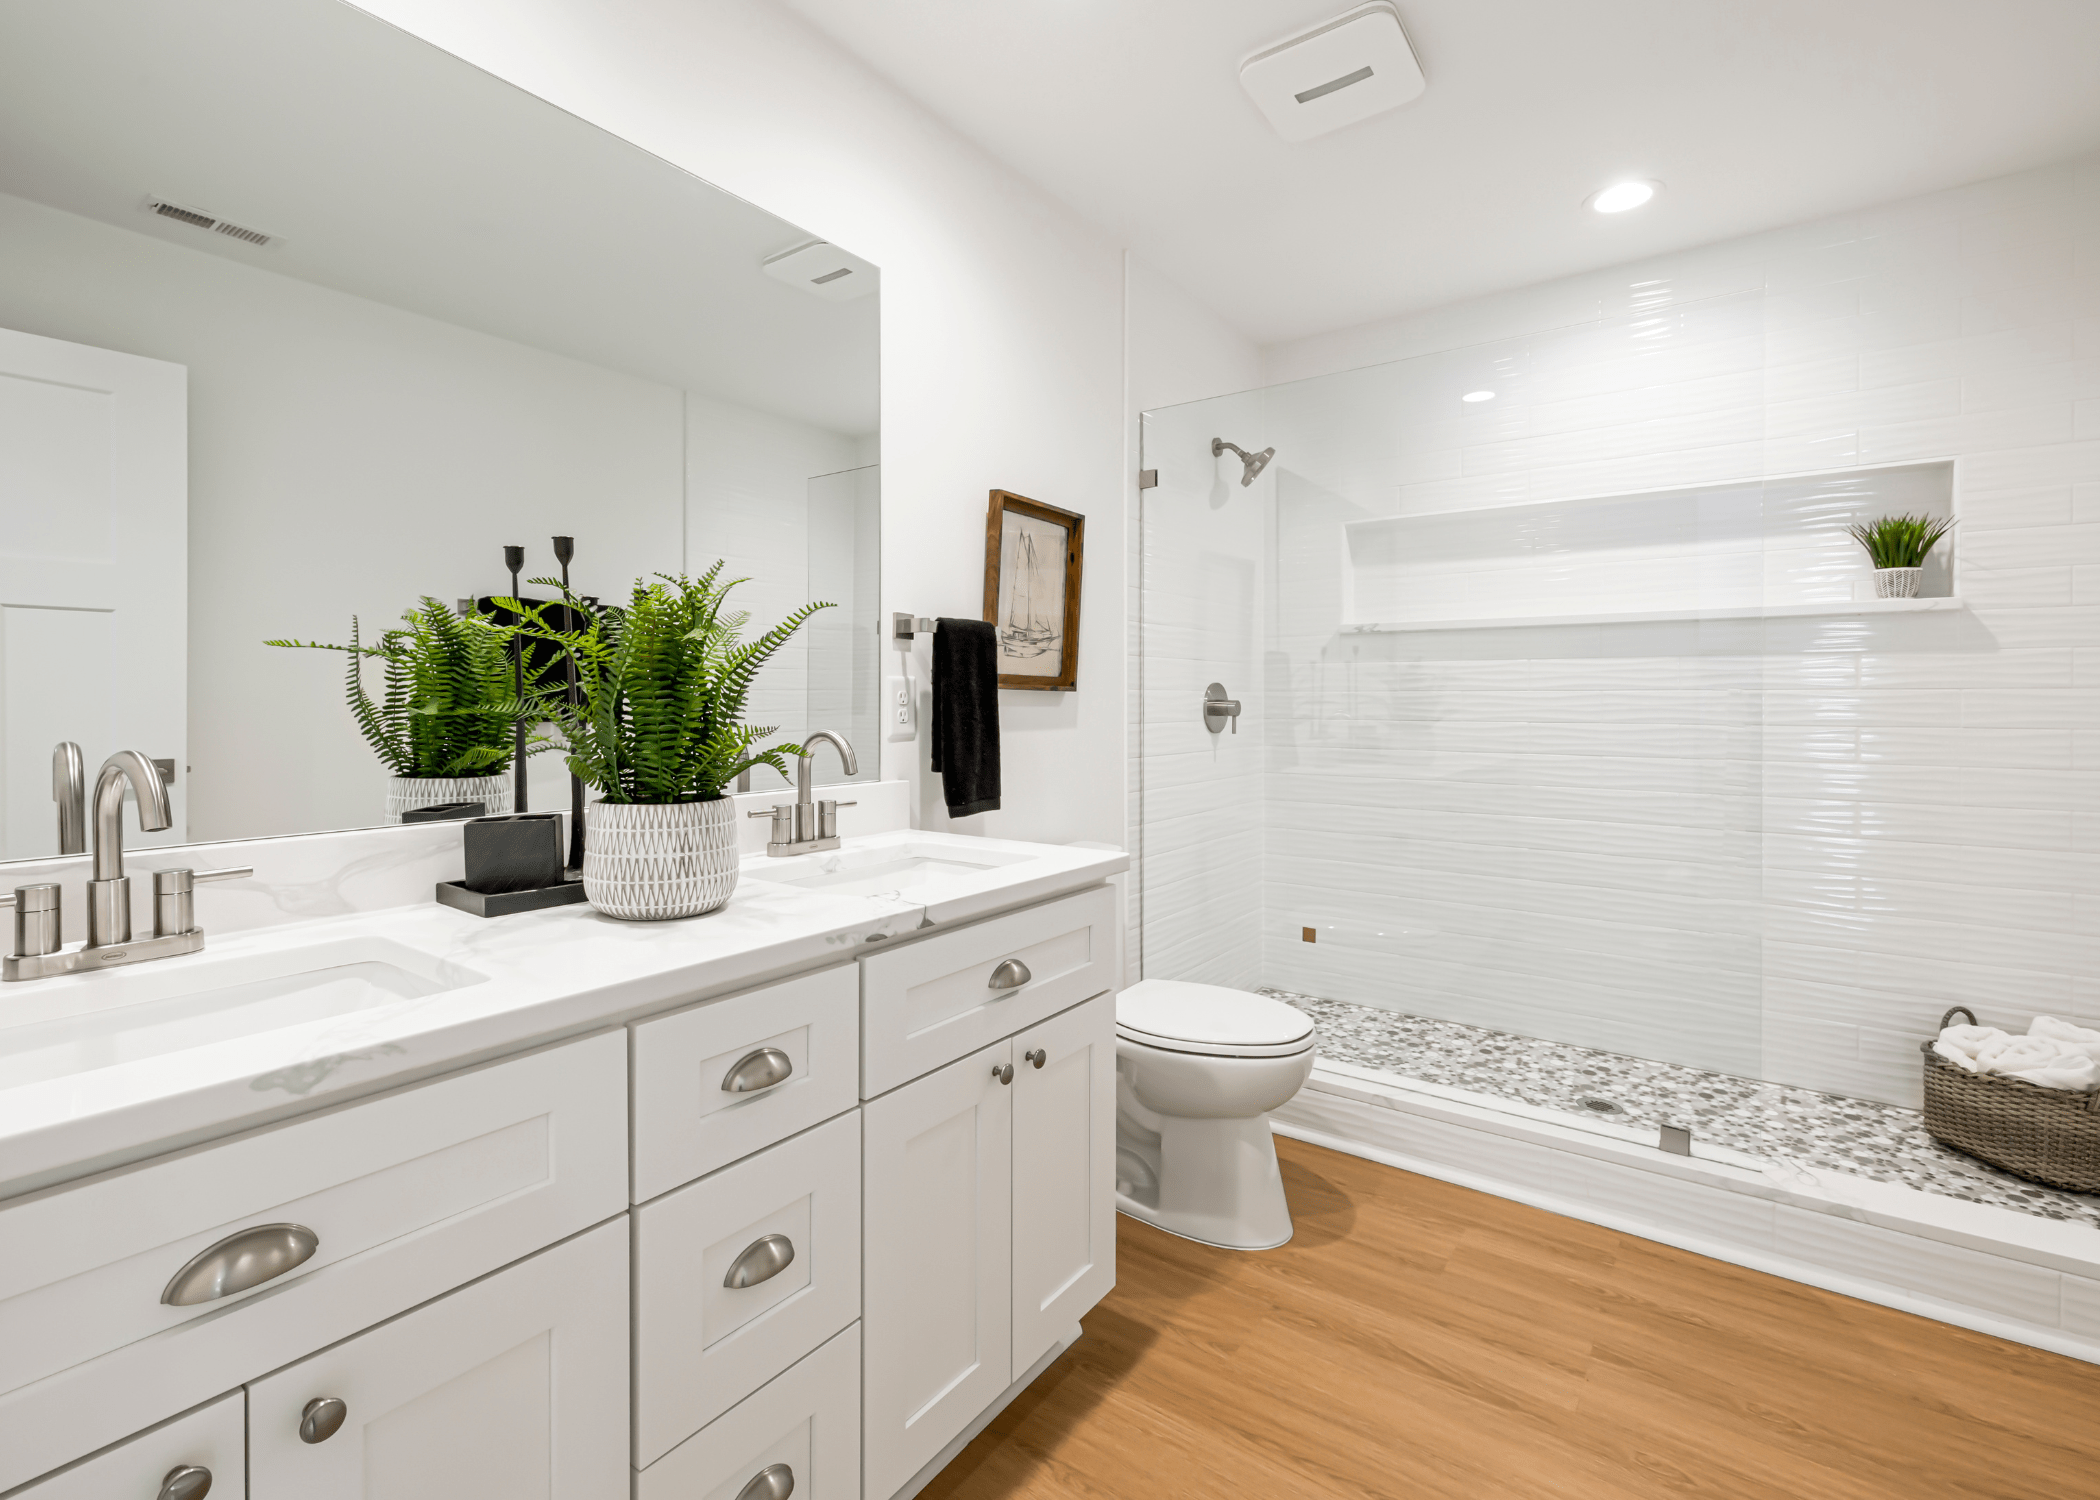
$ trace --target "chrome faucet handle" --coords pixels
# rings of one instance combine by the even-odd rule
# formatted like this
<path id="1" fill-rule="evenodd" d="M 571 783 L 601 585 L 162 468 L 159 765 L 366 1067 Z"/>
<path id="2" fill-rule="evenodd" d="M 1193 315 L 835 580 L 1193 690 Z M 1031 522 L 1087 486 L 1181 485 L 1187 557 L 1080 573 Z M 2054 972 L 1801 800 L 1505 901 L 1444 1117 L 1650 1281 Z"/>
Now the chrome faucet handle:
<path id="1" fill-rule="evenodd" d="M 251 877 L 255 870 L 250 866 L 197 871 L 185 867 L 153 872 L 155 922 L 154 931 L 156 938 L 188 934 L 196 929 L 192 892 L 196 884 Z"/>
<path id="2" fill-rule="evenodd" d="M 14 908 L 14 940 L 11 954 L 17 957 L 33 957 L 56 952 L 62 945 L 62 889 L 56 883 L 40 883 L 21 887 L 0 897 L 0 907 Z"/>

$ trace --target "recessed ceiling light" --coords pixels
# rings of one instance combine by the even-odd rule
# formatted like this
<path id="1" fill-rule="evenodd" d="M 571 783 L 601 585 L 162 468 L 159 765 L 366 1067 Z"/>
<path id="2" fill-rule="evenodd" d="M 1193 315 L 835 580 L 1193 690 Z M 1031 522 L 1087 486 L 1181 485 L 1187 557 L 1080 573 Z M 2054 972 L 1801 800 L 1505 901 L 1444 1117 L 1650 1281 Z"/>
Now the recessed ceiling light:
<path id="1" fill-rule="evenodd" d="M 1602 190 L 1591 198 L 1590 205 L 1594 211 L 1604 214 L 1614 214 L 1641 207 L 1655 196 L 1656 184 L 1647 181 L 1633 180 L 1617 183 Z"/>
<path id="2" fill-rule="evenodd" d="M 1496 393 L 1492 390 L 1476 390 L 1463 395 L 1461 399 L 1469 403 L 1477 403 L 1490 401 L 1496 398 Z"/>

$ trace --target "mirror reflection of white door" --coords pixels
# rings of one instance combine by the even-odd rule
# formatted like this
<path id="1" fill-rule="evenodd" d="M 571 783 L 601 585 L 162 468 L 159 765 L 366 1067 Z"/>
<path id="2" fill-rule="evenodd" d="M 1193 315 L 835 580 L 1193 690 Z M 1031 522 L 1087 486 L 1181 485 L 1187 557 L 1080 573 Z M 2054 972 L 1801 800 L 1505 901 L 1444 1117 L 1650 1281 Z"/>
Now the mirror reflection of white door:
<path id="1" fill-rule="evenodd" d="M 186 838 L 187 472 L 187 370 L 181 365 L 0 329 L 0 858 L 23 858 L 57 853 L 57 809 L 52 796 L 51 756 L 60 740 L 80 743 L 90 783 L 105 756 L 122 747 L 175 762 L 172 829 L 145 837 L 128 817 L 127 844 L 181 842 Z"/>

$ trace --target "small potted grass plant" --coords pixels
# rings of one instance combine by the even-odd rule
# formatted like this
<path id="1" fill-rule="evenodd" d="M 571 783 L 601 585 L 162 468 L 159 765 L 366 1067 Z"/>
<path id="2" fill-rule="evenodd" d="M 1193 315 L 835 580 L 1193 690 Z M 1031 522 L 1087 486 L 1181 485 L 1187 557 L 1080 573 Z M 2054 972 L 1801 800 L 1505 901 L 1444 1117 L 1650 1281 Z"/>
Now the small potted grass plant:
<path id="1" fill-rule="evenodd" d="M 1954 523 L 1952 519 L 1905 514 L 1852 525 L 1849 532 L 1867 551 L 1875 569 L 1876 598 L 1918 597 L 1923 566 L 1932 548 L 1948 533 Z"/>
<path id="2" fill-rule="evenodd" d="M 551 578 L 531 581 L 561 591 L 567 621 L 583 620 L 579 629 L 557 628 L 554 607 L 501 599 L 498 604 L 518 612 L 522 637 L 554 644 L 575 666 L 577 703 L 550 697 L 543 709 L 566 747 L 568 768 L 599 795 L 586 805 L 583 874 L 586 898 L 605 915 L 627 920 L 660 920 L 696 915 L 724 906 L 735 889 L 739 860 L 735 804 L 723 794 L 741 773 L 761 763 L 787 775 L 786 756 L 801 753 L 797 744 L 762 744 L 777 728 L 744 723 L 749 690 L 758 671 L 824 603 L 810 603 L 751 641 L 741 639 L 749 615 L 725 607 L 736 580 L 722 581 L 719 561 L 698 579 L 667 575 L 638 580 L 625 607 L 593 605 Z"/>
<path id="3" fill-rule="evenodd" d="M 427 595 L 374 645 L 362 644 L 355 616 L 348 645 L 292 640 L 267 640 L 269 646 L 343 652 L 347 659 L 346 696 L 357 727 L 390 773 L 383 821 L 398 825 L 407 811 L 446 804 L 480 802 L 489 816 L 511 813 L 516 726 L 544 718 L 544 709 L 532 699 L 518 700 L 513 687 L 510 629 L 478 617 L 465 618 Z M 373 657 L 384 663 L 382 696 L 376 699 L 366 691 L 362 668 Z"/>

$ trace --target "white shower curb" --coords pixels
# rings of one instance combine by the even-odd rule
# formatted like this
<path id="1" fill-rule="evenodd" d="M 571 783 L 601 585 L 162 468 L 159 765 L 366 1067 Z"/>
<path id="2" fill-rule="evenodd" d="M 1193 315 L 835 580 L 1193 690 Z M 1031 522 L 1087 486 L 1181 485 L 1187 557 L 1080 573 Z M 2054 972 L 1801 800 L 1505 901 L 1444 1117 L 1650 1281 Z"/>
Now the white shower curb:
<path id="1" fill-rule="evenodd" d="M 1722 1160 L 1677 1156 L 1588 1128 L 1554 1123 L 1553 1113 L 1323 1060 L 1301 1094 L 1271 1116 L 1277 1133 L 1724 1261 L 2100 1365 L 2100 1230 L 1797 1164 L 1758 1171 L 1741 1152 L 1716 1152 Z"/>

